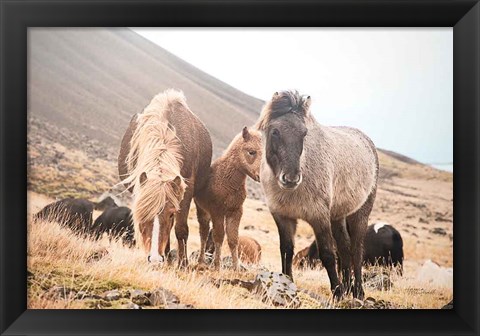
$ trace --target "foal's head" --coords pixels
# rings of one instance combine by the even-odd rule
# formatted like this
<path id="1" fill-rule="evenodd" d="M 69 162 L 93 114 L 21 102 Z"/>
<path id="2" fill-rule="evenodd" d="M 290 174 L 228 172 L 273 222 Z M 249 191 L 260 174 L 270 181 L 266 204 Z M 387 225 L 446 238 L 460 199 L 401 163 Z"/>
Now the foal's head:
<path id="1" fill-rule="evenodd" d="M 185 184 L 182 178 L 178 176 L 170 178 L 166 177 L 147 176 L 144 172 L 139 179 L 141 180 L 139 196 L 135 201 L 135 208 L 134 217 L 136 217 L 135 223 L 138 223 L 138 230 L 141 234 L 140 238 L 147 253 L 149 262 L 162 262 L 166 260 L 166 249 L 174 222 L 175 216 L 178 212 L 180 208 L 180 203 L 183 198 L 185 188 Z"/>
<path id="2" fill-rule="evenodd" d="M 275 175 L 278 184 L 282 189 L 289 190 L 293 190 L 297 188 L 302 181 L 301 160 L 305 138 L 307 134 L 306 119 L 309 118 L 310 96 L 302 96 L 296 91 L 281 91 L 274 94 L 272 98 L 265 106 L 257 126 L 264 133 L 265 141 L 265 152 L 266 160 Z"/>
<path id="3" fill-rule="evenodd" d="M 237 156 L 236 160 L 238 160 L 239 166 L 243 172 L 254 180 L 258 182 L 260 181 L 260 166 L 262 155 L 262 142 L 261 133 L 255 130 L 250 130 L 245 126 L 242 131 L 241 136 L 238 136 L 236 140 L 233 145 L 235 146 L 235 152 Z"/>

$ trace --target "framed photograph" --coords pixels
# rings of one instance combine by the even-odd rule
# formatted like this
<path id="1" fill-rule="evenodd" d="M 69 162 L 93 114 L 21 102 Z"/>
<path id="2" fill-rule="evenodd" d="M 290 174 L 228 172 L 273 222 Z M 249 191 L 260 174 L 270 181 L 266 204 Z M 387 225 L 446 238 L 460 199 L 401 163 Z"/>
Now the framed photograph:
<path id="1" fill-rule="evenodd" d="M 477 1 L 235 2 L 205 1 L 1 2 L 1 217 L 1 335 L 48 334 L 478 334 L 479 272 L 478 178 L 480 70 L 480 5 Z"/>

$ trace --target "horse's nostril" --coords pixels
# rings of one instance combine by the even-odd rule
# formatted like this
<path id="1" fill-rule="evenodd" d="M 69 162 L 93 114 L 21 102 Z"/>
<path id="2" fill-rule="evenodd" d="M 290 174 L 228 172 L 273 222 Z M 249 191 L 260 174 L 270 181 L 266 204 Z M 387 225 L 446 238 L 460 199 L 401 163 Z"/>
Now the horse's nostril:
<path id="1" fill-rule="evenodd" d="M 297 184 L 300 182 L 301 178 L 301 174 L 289 175 L 288 175 L 284 173 L 284 174 L 281 175 L 281 182 L 284 184 Z"/>
<path id="2" fill-rule="evenodd" d="M 151 262 L 151 258 L 149 254 L 147 257 L 147 261 L 150 262 Z"/>

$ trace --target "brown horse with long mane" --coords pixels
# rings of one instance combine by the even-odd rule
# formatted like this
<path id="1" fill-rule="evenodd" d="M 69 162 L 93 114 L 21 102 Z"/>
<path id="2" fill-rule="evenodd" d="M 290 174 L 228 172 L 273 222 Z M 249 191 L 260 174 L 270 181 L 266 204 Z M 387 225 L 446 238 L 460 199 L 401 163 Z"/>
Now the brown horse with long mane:
<path id="1" fill-rule="evenodd" d="M 363 298 L 362 273 L 363 243 L 369 217 L 376 195 L 378 175 L 378 159 L 376 149 L 372 141 L 364 134 L 357 129 L 345 127 L 329 127 L 318 124 L 310 112 L 310 97 L 300 95 L 297 91 L 283 91 L 275 94 L 265 105 L 257 125 L 258 129 L 263 132 L 264 152 L 261 169 L 261 183 L 267 199 L 267 203 L 276 223 L 280 238 L 280 247 L 283 273 L 292 276 L 292 260 L 297 219 L 303 219 L 313 227 L 320 258 L 329 275 L 331 289 L 337 299 L 342 297 L 344 292 L 353 289 L 353 297 Z M 339 259 L 339 267 L 343 278 L 341 284 L 336 270 L 335 241 Z M 352 266 L 354 271 L 355 281 L 352 289 Z"/>
<path id="2" fill-rule="evenodd" d="M 226 231 L 228 244 L 230 249 L 234 268 L 238 269 L 238 238 L 239 226 L 243 211 L 243 206 L 247 193 L 245 184 L 247 175 L 258 182 L 260 166 L 262 155 L 261 133 L 256 130 L 250 130 L 246 126 L 233 140 L 223 155 L 213 162 L 208 175 L 208 181 L 204 188 L 200 190 L 195 200 L 197 208 L 197 215 L 200 229 L 201 243 L 199 258 L 199 264 L 205 264 L 204 256 L 209 229 L 209 223 L 212 219 L 213 239 L 215 247 L 214 258 L 214 265 L 217 270 L 220 266 L 221 249 Z"/>
<path id="3" fill-rule="evenodd" d="M 188 107 L 183 93 L 173 90 L 168 90 L 155 96 L 142 113 L 134 116 L 122 140 L 118 163 L 120 180 L 133 192 L 134 200 L 132 208 L 136 240 L 141 243 L 148 254 L 148 261 L 163 262 L 170 249 L 170 233 L 175 223 L 175 232 L 178 243 L 178 255 L 179 265 L 187 265 L 187 241 L 189 232 L 187 222 L 190 205 L 193 197 L 206 183 L 210 166 L 212 153 L 212 142 L 208 130 L 195 114 Z"/>

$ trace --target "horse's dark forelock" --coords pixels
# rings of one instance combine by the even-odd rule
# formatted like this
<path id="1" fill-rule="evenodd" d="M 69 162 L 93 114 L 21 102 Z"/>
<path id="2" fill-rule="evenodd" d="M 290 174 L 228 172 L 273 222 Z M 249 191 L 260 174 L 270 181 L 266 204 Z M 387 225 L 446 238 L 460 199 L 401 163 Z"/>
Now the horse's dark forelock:
<path id="1" fill-rule="evenodd" d="M 258 130 L 265 131 L 272 120 L 288 114 L 292 114 L 298 116 L 302 121 L 306 121 L 309 118 L 310 96 L 301 96 L 297 90 L 277 91 L 270 100 L 265 104 L 262 110 L 260 117 L 256 123 L 256 127 Z"/>
<path id="2" fill-rule="evenodd" d="M 274 119 L 279 117 L 288 113 L 294 113 L 299 115 L 303 117 L 306 115 L 305 106 L 306 97 L 299 94 L 300 93 L 296 90 L 279 91 L 272 99 L 270 107 L 270 119 Z"/>

